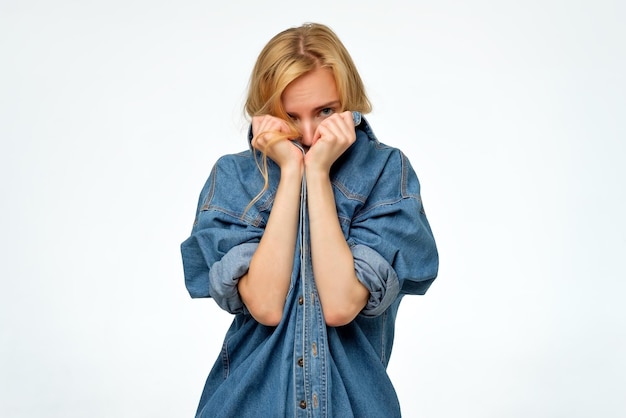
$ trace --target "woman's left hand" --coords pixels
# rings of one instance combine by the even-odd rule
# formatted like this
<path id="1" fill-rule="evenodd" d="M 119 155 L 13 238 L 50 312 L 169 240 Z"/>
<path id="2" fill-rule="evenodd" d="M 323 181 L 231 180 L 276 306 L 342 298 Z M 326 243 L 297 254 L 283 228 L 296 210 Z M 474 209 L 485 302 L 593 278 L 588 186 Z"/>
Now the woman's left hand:
<path id="1" fill-rule="evenodd" d="M 351 110 L 340 113 L 336 113 L 330 116 L 321 122 L 317 128 L 313 140 L 313 144 L 305 155 L 305 166 L 307 170 L 313 170 L 328 173 L 333 163 L 355 142 L 356 137 L 353 118 Z"/>

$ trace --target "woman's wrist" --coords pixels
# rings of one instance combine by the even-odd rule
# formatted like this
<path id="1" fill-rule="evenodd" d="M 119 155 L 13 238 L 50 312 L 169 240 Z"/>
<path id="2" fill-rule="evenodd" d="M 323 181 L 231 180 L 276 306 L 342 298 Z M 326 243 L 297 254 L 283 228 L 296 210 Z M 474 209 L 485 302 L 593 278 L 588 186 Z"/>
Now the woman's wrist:
<path id="1" fill-rule="evenodd" d="M 329 170 L 320 167 L 316 167 L 307 165 L 306 168 L 306 174 L 307 182 L 312 181 L 329 181 L 330 179 Z"/>
<path id="2" fill-rule="evenodd" d="M 281 180 L 287 179 L 291 179 L 295 178 L 296 179 L 301 180 L 304 170 L 304 166 L 302 162 L 295 161 L 291 163 L 285 164 L 280 167 Z"/>

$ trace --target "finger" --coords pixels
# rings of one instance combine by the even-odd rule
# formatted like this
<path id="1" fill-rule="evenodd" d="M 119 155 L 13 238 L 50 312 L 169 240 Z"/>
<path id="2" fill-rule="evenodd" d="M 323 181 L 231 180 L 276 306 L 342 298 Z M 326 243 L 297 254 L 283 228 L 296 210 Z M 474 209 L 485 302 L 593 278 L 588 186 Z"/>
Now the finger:
<path id="1" fill-rule="evenodd" d="M 334 138 L 336 142 L 349 144 L 353 142 L 355 136 L 353 124 L 345 119 L 343 115 L 337 114 L 323 121 L 318 128 L 319 135 L 329 139 Z"/>
<path id="2" fill-rule="evenodd" d="M 268 115 L 254 116 L 252 120 L 253 132 L 254 134 L 261 133 L 267 131 L 289 132 L 289 128 L 286 122 L 279 118 L 272 116 Z"/>
<path id="3" fill-rule="evenodd" d="M 268 115 L 260 115 L 252 118 L 253 138 L 252 143 L 253 147 L 262 151 L 267 151 L 267 149 L 271 144 L 276 133 L 286 133 L 290 132 L 289 127 L 285 121 L 276 117 Z"/>
<path id="4" fill-rule="evenodd" d="M 353 116 L 351 111 L 345 111 L 340 114 L 340 117 L 343 123 L 342 124 L 342 130 L 346 135 L 350 137 L 355 136 L 355 128 Z"/>

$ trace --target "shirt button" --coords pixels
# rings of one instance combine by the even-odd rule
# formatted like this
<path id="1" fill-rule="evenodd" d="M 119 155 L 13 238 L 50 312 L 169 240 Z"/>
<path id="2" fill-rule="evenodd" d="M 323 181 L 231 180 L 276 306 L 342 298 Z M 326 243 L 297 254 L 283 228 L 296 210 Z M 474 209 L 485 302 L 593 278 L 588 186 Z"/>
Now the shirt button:
<path id="1" fill-rule="evenodd" d="M 301 409 L 306 409 L 307 403 L 306 405 L 306 401 L 302 400 L 301 400 L 299 404 L 299 405 Z"/>
<path id="2" fill-rule="evenodd" d="M 299 305 L 302 305 L 304 301 L 302 296 L 300 296 L 298 300 Z"/>
<path id="3" fill-rule="evenodd" d="M 302 357 L 298 359 L 297 362 L 298 366 L 303 367 L 303 359 Z"/>

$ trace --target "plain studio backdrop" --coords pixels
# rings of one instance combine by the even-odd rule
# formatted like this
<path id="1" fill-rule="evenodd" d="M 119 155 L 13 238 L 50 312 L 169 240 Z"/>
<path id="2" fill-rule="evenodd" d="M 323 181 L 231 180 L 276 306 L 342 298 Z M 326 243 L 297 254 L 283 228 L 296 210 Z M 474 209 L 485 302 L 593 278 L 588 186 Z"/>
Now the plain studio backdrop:
<path id="1" fill-rule="evenodd" d="M 217 355 L 231 318 L 211 300 L 190 300 L 184 285 L 179 245 L 190 234 L 198 194 L 217 157 L 247 148 L 242 107 L 249 75 L 259 50 L 276 32 L 311 20 L 331 25 L 353 55 L 375 107 L 368 118 L 381 142 L 403 149 L 421 179 L 423 200 L 440 249 L 441 273 L 425 297 L 405 297 L 400 309 L 395 345 L 389 368 L 406 417 L 626 417 L 626 315 L 623 301 L 626 290 L 626 191 L 626 102 L 625 5 L 619 1 L 393 1 L 240 2 L 116 0 L 110 1 L 0 1 L 0 255 L 0 417 L 191 417 L 195 411 L 204 381 Z"/>

